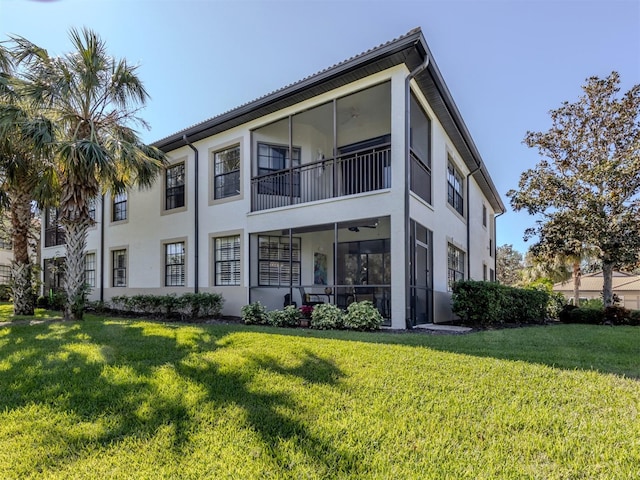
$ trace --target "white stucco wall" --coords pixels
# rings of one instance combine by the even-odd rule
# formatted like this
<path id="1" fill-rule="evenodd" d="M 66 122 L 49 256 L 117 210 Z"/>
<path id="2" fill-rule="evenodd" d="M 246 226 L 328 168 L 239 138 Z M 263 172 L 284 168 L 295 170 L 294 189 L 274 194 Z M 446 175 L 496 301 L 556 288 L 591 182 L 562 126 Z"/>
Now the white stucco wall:
<path id="1" fill-rule="evenodd" d="M 198 285 L 200 290 L 221 292 L 226 300 L 224 313 L 236 315 L 249 298 L 250 270 L 250 234 L 367 218 L 389 218 L 388 228 L 367 233 L 372 236 L 390 231 L 392 267 L 391 315 L 393 328 L 405 328 L 405 219 L 404 215 L 405 141 L 405 80 L 408 70 L 401 65 L 232 129 L 193 143 L 199 154 L 199 175 L 196 179 L 194 151 L 187 145 L 169 153 L 172 163 L 184 162 L 186 179 L 185 207 L 167 212 L 163 210 L 164 177 L 159 178 L 151 189 L 143 191 L 135 189 L 129 192 L 127 221 L 111 222 L 111 197 L 107 193 L 105 200 L 104 263 L 97 266 L 96 278 L 105 278 L 103 294 L 106 300 L 115 295 L 145 293 L 182 293 L 194 290 L 195 282 L 195 238 L 194 225 L 195 183 L 199 188 L 199 264 Z M 266 128 L 256 133 L 255 129 L 351 93 L 390 80 L 390 125 L 382 125 L 371 135 L 391 133 L 392 188 L 371 192 L 251 213 L 252 152 L 256 143 L 262 139 L 275 141 Z M 471 256 L 471 278 L 482 279 L 482 263 L 493 269 L 493 258 L 488 254 L 493 211 L 473 178 L 464 196 L 470 195 L 471 211 L 461 216 L 447 203 L 447 159 L 451 158 L 464 178 L 469 172 L 449 137 L 414 83 L 414 92 L 431 120 L 432 202 L 428 204 L 413 194 L 410 198 L 410 216 L 433 232 L 433 264 L 434 320 L 440 322 L 451 320 L 450 297 L 447 286 L 447 246 L 450 242 Z M 213 271 L 213 238 L 232 234 L 241 235 L 241 285 L 237 287 L 215 287 Z M 240 144 L 241 168 L 241 195 L 219 200 L 213 198 L 213 152 L 236 144 Z M 184 240 L 186 252 L 186 282 L 184 287 L 164 287 L 164 262 L 163 241 Z M 313 284 L 313 251 L 331 253 L 333 232 L 321 232 L 303 235 L 302 284 Z M 331 155 L 332 138 L 306 127 L 294 131 L 294 144 L 301 147 L 302 163 L 316 160 L 318 148 Z M 111 251 L 125 247 L 128 253 L 127 288 L 111 286 Z M 100 225 L 89 230 L 86 250 L 100 254 Z M 64 246 L 42 248 L 43 258 L 64 256 Z M 482 203 L 487 206 L 487 227 L 482 226 Z M 467 247 L 467 214 L 471 225 L 471 245 Z M 99 283 L 91 295 L 92 300 L 100 297 Z M 330 255 L 328 277 L 333 278 L 333 262 Z M 101 205 L 97 204 L 96 219 L 101 220 Z M 273 306 L 280 309 L 282 300 L 276 299 Z M 346 129 L 342 138 L 349 138 Z"/>

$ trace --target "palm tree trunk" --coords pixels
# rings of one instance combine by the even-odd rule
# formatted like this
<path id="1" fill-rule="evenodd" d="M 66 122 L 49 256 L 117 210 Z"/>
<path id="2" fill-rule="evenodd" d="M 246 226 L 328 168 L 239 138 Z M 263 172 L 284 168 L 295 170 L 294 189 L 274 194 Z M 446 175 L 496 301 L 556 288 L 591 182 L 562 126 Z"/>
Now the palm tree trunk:
<path id="1" fill-rule="evenodd" d="M 82 320 L 86 298 L 86 291 L 84 275 L 84 259 L 88 226 L 87 222 L 82 220 L 74 221 L 63 221 L 62 223 L 65 229 L 66 251 L 64 285 L 65 292 L 67 296 L 64 312 L 64 320 Z"/>
<path id="2" fill-rule="evenodd" d="M 32 287 L 32 267 L 28 247 L 29 231 L 31 224 L 31 197 L 28 187 L 22 188 L 18 183 L 16 191 L 12 192 L 10 208 L 14 257 L 12 264 L 12 290 L 15 315 L 34 315 L 34 297 Z"/>
<path id="3" fill-rule="evenodd" d="M 579 308 L 580 302 L 580 288 L 581 280 L 580 262 L 573 262 L 573 289 L 574 305 Z"/>
<path id="4" fill-rule="evenodd" d="M 614 305 L 613 299 L 612 280 L 613 270 L 613 266 L 611 262 L 603 261 L 602 265 L 603 271 L 603 302 L 605 308 Z"/>

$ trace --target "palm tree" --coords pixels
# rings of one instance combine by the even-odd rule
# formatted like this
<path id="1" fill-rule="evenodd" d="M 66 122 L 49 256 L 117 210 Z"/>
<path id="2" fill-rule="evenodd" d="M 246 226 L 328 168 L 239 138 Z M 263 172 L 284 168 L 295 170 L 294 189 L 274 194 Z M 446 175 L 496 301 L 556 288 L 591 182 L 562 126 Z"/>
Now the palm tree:
<path id="1" fill-rule="evenodd" d="M 594 257 L 595 251 L 593 247 L 586 242 L 583 230 L 566 219 L 567 214 L 556 213 L 556 217 L 545 224 L 538 230 L 539 241 L 530 248 L 531 256 L 545 265 L 548 272 L 562 274 L 563 269 L 570 271 L 566 268 L 569 264 L 573 283 L 574 305 L 579 306 L 581 275 L 581 265 L 583 261 Z"/>
<path id="2" fill-rule="evenodd" d="M 12 264 L 12 290 L 15 315 L 34 315 L 34 298 L 32 284 L 32 266 L 29 248 L 29 242 L 33 216 L 33 200 L 43 203 L 52 196 L 51 163 L 46 161 L 47 147 L 52 142 L 53 126 L 47 119 L 34 114 L 21 99 L 18 93 L 20 82 L 12 76 L 12 66 L 6 51 L 1 51 L 0 56 L 0 68 L 2 68 L 2 88 L 0 88 L 0 193 L 3 197 L 0 206 L 0 212 L 4 209 L 9 211 L 11 237 L 13 246 L 14 258 Z"/>
<path id="3" fill-rule="evenodd" d="M 46 51 L 22 37 L 11 37 L 14 43 L 13 52 L 26 82 L 22 92 L 42 111 L 55 122 L 58 131 L 54 146 L 53 158 L 56 176 L 60 187 L 59 210 L 60 220 L 66 235 L 66 251 L 64 288 L 67 296 L 64 319 L 82 319 L 86 292 L 84 280 L 84 258 L 87 230 L 94 222 L 89 215 L 89 204 L 100 194 L 108 190 L 119 193 L 134 185 L 141 187 L 150 187 L 165 164 L 165 154 L 154 147 L 143 144 L 133 126 L 148 126 L 136 114 L 148 99 L 148 95 L 136 73 L 136 67 L 131 66 L 123 59 L 115 59 L 107 54 L 105 42 L 89 29 L 77 30 L 73 29 L 69 32 L 74 51 L 61 57 L 51 57 Z"/>
<path id="4" fill-rule="evenodd" d="M 565 260 L 567 260 L 560 257 L 556 257 L 548 259 L 539 258 L 534 254 L 535 250 L 535 245 L 532 252 L 531 248 L 524 256 L 524 267 L 522 271 L 523 284 L 528 285 L 546 279 L 553 284 L 560 282 L 564 282 L 570 279 L 572 274 Z"/>

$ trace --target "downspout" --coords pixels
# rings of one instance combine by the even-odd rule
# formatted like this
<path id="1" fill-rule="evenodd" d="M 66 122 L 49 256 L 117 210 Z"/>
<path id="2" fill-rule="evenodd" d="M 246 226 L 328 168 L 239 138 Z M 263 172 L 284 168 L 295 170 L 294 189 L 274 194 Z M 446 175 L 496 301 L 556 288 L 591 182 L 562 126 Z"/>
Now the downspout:
<path id="1" fill-rule="evenodd" d="M 480 162 L 474 170 L 470 171 L 466 176 L 466 230 L 467 256 L 467 280 L 471 279 L 470 271 L 471 267 L 471 259 L 470 236 L 470 181 L 470 177 L 472 176 L 481 169 L 482 164 Z"/>
<path id="2" fill-rule="evenodd" d="M 499 214 L 494 216 L 493 221 L 494 226 L 493 237 L 493 248 L 494 268 L 494 281 L 498 282 L 497 277 L 497 218 L 506 213 L 506 209 L 499 213 Z"/>
<path id="3" fill-rule="evenodd" d="M 105 259 L 104 250 L 105 223 L 105 206 L 104 199 L 106 195 L 102 194 L 101 199 L 101 214 L 100 237 L 100 298 L 100 302 L 104 302 L 104 284 L 105 274 L 104 263 Z"/>
<path id="4" fill-rule="evenodd" d="M 411 250 L 410 221 L 410 187 L 411 183 L 410 168 L 410 116 L 411 94 L 410 84 L 411 80 L 428 67 L 430 59 L 427 54 L 422 64 L 409 73 L 405 80 L 405 146 L 405 152 L 404 165 L 405 171 L 404 194 L 404 219 L 405 225 L 404 229 L 405 239 L 404 257 L 405 275 L 405 322 L 407 330 L 412 328 L 411 315 L 411 291 L 410 287 L 411 277 L 411 271 L 409 266 L 412 262 L 410 255 Z"/>
<path id="5" fill-rule="evenodd" d="M 187 145 L 194 151 L 195 158 L 194 159 L 194 172 L 195 180 L 194 195 L 195 199 L 194 204 L 194 278 L 194 293 L 199 293 L 199 212 L 198 204 L 199 192 L 198 184 L 199 186 L 199 155 L 198 151 L 188 139 L 186 134 L 183 134 L 183 139 Z"/>

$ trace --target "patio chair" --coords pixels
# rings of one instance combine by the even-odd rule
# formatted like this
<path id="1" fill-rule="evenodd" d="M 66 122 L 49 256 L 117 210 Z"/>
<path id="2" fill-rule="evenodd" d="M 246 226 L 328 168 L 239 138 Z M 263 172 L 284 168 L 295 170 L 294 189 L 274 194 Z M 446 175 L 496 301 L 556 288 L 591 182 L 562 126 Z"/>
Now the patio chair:
<path id="1" fill-rule="evenodd" d="M 290 305 L 295 307 L 296 309 L 297 307 L 297 303 L 291 300 L 291 294 L 287 293 L 284 297 L 284 303 L 283 307 L 286 307 Z"/>
<path id="2" fill-rule="evenodd" d="M 309 306 L 313 306 L 326 303 L 319 298 L 323 295 L 315 294 L 310 294 L 306 293 L 304 287 L 298 287 L 301 297 L 302 305 Z"/>

